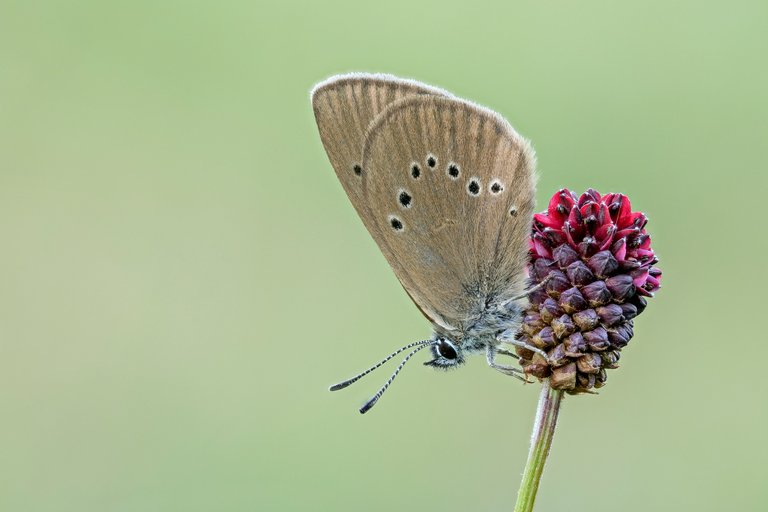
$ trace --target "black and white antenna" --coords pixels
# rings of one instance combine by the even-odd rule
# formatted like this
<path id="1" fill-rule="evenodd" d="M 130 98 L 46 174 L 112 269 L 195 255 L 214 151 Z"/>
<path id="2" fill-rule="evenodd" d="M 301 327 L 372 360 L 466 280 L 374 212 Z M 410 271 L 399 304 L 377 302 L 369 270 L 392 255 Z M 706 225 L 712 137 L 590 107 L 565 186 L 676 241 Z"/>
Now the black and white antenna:
<path id="1" fill-rule="evenodd" d="M 406 356 L 391 376 L 378 392 L 367 402 L 359 409 L 360 414 L 364 414 L 373 407 L 378 400 L 380 398 L 402 369 L 410 358 L 419 351 L 429 345 L 423 344 L 416 348 Z"/>
<path id="2" fill-rule="evenodd" d="M 416 347 L 416 348 L 407 355 L 381 389 L 360 409 L 360 413 L 363 414 L 372 408 L 393 381 L 397 375 L 412 356 L 422 349 L 434 343 L 433 339 L 414 342 L 402 347 L 391 354 L 375 365 L 371 367 L 352 378 L 334 385 L 330 387 L 330 391 L 336 391 L 347 387 L 383 365 L 401 352 Z"/>

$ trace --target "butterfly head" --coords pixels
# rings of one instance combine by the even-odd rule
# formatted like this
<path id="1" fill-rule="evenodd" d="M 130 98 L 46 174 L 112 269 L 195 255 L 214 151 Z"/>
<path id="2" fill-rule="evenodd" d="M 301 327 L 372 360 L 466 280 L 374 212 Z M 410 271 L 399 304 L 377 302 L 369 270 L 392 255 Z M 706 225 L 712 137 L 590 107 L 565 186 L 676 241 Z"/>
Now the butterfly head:
<path id="1" fill-rule="evenodd" d="M 430 348 L 433 355 L 433 359 L 424 363 L 425 365 L 443 369 L 449 369 L 460 365 L 464 363 L 464 353 L 460 344 L 446 337 L 441 336 L 435 339 Z"/>

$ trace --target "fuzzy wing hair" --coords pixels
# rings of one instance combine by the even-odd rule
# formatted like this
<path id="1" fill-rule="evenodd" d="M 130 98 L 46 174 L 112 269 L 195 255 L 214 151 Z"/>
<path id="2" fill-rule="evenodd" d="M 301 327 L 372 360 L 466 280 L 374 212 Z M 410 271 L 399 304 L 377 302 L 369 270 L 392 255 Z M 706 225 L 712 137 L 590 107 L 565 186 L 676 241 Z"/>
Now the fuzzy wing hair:
<path id="1" fill-rule="evenodd" d="M 381 74 L 352 73 L 332 77 L 316 85 L 311 94 L 311 100 L 322 143 L 339 180 L 353 205 L 365 223 L 368 217 L 363 203 L 362 184 L 362 150 L 366 132 L 372 120 L 389 105 L 396 101 L 410 96 L 423 95 L 452 96 L 447 92 L 415 81 L 400 79 L 391 75 Z M 371 226 L 366 223 L 366 227 L 371 231 Z"/>
<path id="2" fill-rule="evenodd" d="M 530 229 L 534 207 L 535 155 L 530 145 L 499 114 L 457 98 L 432 95 L 409 96 L 390 104 L 371 124 L 367 132 L 362 157 L 362 194 L 365 207 L 360 215 L 406 290 L 423 313 L 447 331 L 461 330 L 488 309 L 505 303 L 523 291 Z M 416 178 L 411 170 L 416 164 L 423 170 Z"/>

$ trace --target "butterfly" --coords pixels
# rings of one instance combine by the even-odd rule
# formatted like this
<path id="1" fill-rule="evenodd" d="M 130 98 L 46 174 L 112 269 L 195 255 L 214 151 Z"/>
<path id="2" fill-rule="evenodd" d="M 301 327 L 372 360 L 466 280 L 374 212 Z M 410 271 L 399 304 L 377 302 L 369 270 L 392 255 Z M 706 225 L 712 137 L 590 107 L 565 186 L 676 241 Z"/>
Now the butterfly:
<path id="1" fill-rule="evenodd" d="M 485 353 L 489 366 L 506 374 L 526 380 L 518 367 L 497 363 L 497 355 L 518 357 L 509 347 L 520 346 L 546 357 L 546 353 L 515 338 L 525 306 L 519 303 L 531 290 L 525 290 L 529 242 L 534 204 L 536 158 L 531 145 L 498 114 L 438 88 L 384 74 L 356 73 L 334 76 L 314 86 L 310 97 L 323 147 L 350 201 L 411 299 L 434 328 L 430 339 L 410 343 L 355 377 L 331 387 L 332 392 L 347 387 L 404 351 L 410 351 L 380 390 L 359 409 L 362 414 L 371 409 L 411 357 L 426 347 L 433 355 L 426 365 L 442 369 L 458 368 L 469 354 Z"/>

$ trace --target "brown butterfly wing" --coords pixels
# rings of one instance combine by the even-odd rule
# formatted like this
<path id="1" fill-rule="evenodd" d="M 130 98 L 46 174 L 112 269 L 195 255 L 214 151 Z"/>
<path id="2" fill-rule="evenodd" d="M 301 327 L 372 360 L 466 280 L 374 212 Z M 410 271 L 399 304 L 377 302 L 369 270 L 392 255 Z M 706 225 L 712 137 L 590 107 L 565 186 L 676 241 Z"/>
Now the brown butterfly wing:
<path id="1" fill-rule="evenodd" d="M 371 121 L 390 104 L 406 97 L 417 95 L 431 95 L 450 96 L 447 92 L 414 81 L 400 79 L 390 75 L 354 73 L 334 76 L 316 86 L 311 93 L 312 105 L 323 145 L 334 169 L 343 187 L 355 208 L 365 222 L 367 217 L 362 213 L 366 210 L 362 204 L 362 151 L 365 135 Z"/>
<path id="2" fill-rule="evenodd" d="M 362 188 L 365 207 L 361 213 L 366 225 L 410 296 L 427 316 L 448 330 L 460 330 L 488 308 L 504 303 L 523 290 L 529 235 L 534 205 L 535 157 L 532 148 L 503 118 L 491 111 L 458 99 L 423 95 L 404 98 L 391 104 L 372 123 L 367 133 L 362 160 Z M 414 178 L 413 165 L 421 166 L 422 172 Z"/>

